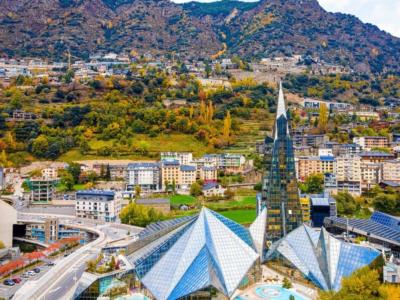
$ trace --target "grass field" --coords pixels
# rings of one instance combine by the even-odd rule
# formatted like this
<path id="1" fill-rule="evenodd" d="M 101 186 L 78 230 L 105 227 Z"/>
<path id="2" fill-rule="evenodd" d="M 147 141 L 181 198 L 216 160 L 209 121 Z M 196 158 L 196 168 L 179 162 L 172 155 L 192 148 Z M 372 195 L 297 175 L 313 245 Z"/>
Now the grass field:
<path id="1" fill-rule="evenodd" d="M 188 195 L 180 195 L 176 194 L 178 195 L 173 195 L 170 197 L 171 203 L 171 205 L 181 205 L 185 204 L 188 205 L 192 205 L 196 202 L 196 198 L 192 196 Z"/>
<path id="2" fill-rule="evenodd" d="M 247 210 L 235 210 L 220 212 L 220 214 L 238 223 L 243 224 L 250 224 L 255 220 L 256 216 L 256 210 L 254 209 Z"/>
<path id="3" fill-rule="evenodd" d="M 102 156 L 96 154 L 96 151 L 101 148 L 106 146 L 113 147 L 114 140 L 105 141 L 101 140 L 93 139 L 89 141 L 89 145 L 92 150 L 88 155 L 82 155 L 78 149 L 73 149 L 60 156 L 58 160 L 67 162 L 83 160 L 108 159 L 123 159 L 142 160 L 157 159 L 160 152 L 167 151 L 187 151 L 192 152 L 195 157 L 201 156 L 206 153 L 216 152 L 215 149 L 210 148 L 195 138 L 194 136 L 185 134 L 174 134 L 166 135 L 162 134 L 156 137 L 151 137 L 142 134 L 134 135 L 134 140 L 137 142 L 144 141 L 148 143 L 148 150 L 149 154 L 146 156 L 133 152 L 128 155 Z"/>

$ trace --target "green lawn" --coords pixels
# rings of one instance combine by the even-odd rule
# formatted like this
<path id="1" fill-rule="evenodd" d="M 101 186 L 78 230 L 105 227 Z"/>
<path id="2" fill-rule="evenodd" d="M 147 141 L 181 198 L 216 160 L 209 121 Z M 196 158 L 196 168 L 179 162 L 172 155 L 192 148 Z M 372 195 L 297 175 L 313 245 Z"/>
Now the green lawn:
<path id="1" fill-rule="evenodd" d="M 172 206 L 173 205 L 183 205 L 181 204 L 191 205 L 195 203 L 196 202 L 196 198 L 190 195 L 181 195 L 175 194 L 177 195 L 172 195 L 170 198 Z"/>
<path id="2" fill-rule="evenodd" d="M 250 224 L 255 220 L 256 216 L 256 212 L 255 208 L 250 210 L 235 210 L 220 212 L 220 214 L 238 223 L 243 224 Z"/>

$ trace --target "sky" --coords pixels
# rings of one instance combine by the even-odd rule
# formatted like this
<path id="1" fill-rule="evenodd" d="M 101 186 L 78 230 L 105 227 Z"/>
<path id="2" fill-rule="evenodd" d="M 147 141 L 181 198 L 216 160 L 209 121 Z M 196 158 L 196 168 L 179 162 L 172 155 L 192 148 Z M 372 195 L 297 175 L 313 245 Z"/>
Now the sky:
<path id="1" fill-rule="evenodd" d="M 328 10 L 326 11 L 347 13 L 355 15 L 363 21 L 376 25 L 381 29 L 386 31 L 400 38 L 400 0 L 318 0 L 321 6 Z M 178 3 L 188 2 L 191 0 L 171 0 Z M 215 0 L 202 0 L 199 2 L 212 2 Z M 249 2 L 254 2 L 254 0 L 246 0 Z"/>

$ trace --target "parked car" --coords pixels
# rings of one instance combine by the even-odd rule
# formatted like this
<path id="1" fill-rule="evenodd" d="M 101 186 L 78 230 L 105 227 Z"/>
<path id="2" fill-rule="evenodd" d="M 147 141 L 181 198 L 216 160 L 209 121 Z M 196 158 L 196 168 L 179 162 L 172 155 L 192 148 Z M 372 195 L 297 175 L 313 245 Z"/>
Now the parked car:
<path id="1" fill-rule="evenodd" d="M 22 279 L 18 277 L 14 277 L 16 278 L 12 278 L 13 282 L 17 284 L 21 283 L 22 281 Z"/>
<path id="2" fill-rule="evenodd" d="M 40 273 L 41 269 L 40 271 L 40 268 L 35 268 L 32 270 L 36 273 Z"/>
<path id="3" fill-rule="evenodd" d="M 53 266 L 56 264 L 53 262 L 49 262 L 48 261 L 47 266 Z"/>
<path id="4" fill-rule="evenodd" d="M 29 276 L 28 272 L 24 272 L 21 276 L 23 278 L 29 278 Z"/>
<path id="5" fill-rule="evenodd" d="M 28 271 L 29 276 L 34 276 L 37 274 L 33 271 L 32 270 Z"/>
<path id="6" fill-rule="evenodd" d="M 15 284 L 15 282 L 14 281 L 10 279 L 5 279 L 7 280 L 4 280 L 3 284 L 7 286 L 14 286 Z"/>

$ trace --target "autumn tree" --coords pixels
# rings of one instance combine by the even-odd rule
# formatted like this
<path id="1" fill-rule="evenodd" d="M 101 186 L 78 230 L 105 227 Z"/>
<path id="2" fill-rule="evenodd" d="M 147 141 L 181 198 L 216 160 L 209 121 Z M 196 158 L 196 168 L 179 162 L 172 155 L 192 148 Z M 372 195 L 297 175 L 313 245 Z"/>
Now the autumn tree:
<path id="1" fill-rule="evenodd" d="M 321 103 L 320 106 L 319 112 L 318 129 L 321 131 L 319 132 L 325 133 L 327 129 L 329 114 L 327 107 L 325 103 Z"/>
<path id="2" fill-rule="evenodd" d="M 223 135 L 224 140 L 227 145 L 231 144 L 230 143 L 231 125 L 232 122 L 231 119 L 230 111 L 228 111 L 226 116 L 224 120 Z"/>

